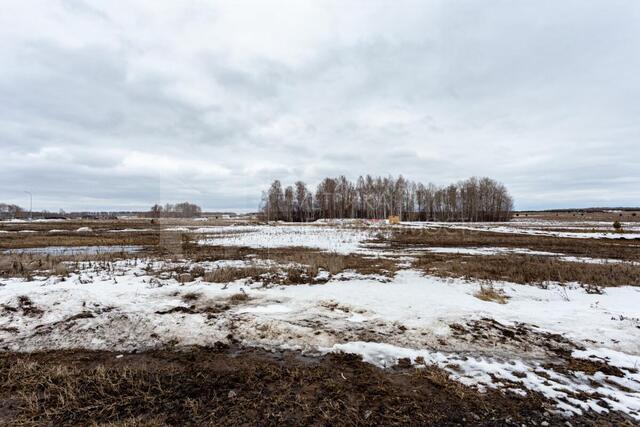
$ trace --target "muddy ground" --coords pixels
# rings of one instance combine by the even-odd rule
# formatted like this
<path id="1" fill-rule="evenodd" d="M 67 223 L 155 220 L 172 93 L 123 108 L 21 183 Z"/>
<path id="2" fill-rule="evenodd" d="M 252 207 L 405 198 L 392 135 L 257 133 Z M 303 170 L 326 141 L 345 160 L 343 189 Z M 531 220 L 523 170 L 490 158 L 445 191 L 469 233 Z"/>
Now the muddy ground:
<path id="1" fill-rule="evenodd" d="M 214 425 L 539 425 L 634 425 L 629 419 L 617 413 L 602 415 L 591 413 L 566 419 L 553 413 L 552 404 L 533 392 L 526 397 L 490 390 L 484 394 L 451 380 L 445 372 L 434 367 L 416 368 L 401 364 L 393 369 L 382 370 L 364 362 L 354 355 L 334 354 L 318 357 L 307 357 L 295 352 L 271 352 L 220 344 L 213 348 L 197 348 L 129 354 L 102 352 L 73 351 L 26 354 L 6 353 L 0 355 L 0 425 L 35 426 L 109 425 L 114 426 Z"/>

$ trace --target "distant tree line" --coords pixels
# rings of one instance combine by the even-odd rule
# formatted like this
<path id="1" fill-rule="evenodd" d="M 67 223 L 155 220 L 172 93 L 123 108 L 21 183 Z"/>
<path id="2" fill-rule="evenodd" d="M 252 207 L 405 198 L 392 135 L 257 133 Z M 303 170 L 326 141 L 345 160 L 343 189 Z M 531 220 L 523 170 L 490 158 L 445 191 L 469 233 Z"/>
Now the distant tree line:
<path id="1" fill-rule="evenodd" d="M 198 205 L 187 202 L 175 204 L 166 204 L 162 206 L 158 204 L 153 205 L 150 210 L 150 216 L 154 218 L 166 217 L 175 218 L 191 218 L 201 216 L 202 210 Z"/>
<path id="2" fill-rule="evenodd" d="M 303 181 L 298 181 L 292 186 L 283 187 L 279 180 L 275 180 L 263 195 L 260 210 L 266 219 L 302 222 L 316 220 L 322 218 L 342 218 L 385 219 L 394 214 L 406 221 L 504 221 L 512 218 L 513 200 L 504 185 L 490 178 L 472 178 L 446 186 L 425 185 L 402 178 L 360 176 L 354 184 L 344 176 L 322 179 L 314 194 Z"/>

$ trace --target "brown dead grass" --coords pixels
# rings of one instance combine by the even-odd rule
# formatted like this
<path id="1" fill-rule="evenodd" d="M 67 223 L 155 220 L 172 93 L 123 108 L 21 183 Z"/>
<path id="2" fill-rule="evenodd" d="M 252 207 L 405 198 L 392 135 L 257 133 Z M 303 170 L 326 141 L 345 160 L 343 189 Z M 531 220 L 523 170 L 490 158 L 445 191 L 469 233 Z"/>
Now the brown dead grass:
<path id="1" fill-rule="evenodd" d="M 284 272 L 288 278 L 283 284 L 308 283 L 322 270 L 334 275 L 347 271 L 351 271 L 365 275 L 379 275 L 393 278 L 397 269 L 396 260 L 379 257 L 367 257 L 355 254 L 346 255 L 328 252 L 302 247 L 291 247 L 262 249 L 243 247 L 215 246 L 204 246 L 193 244 L 186 244 L 184 253 L 186 257 L 197 262 L 223 260 L 269 260 L 281 265 L 293 264 L 297 266 L 287 267 L 270 267 L 257 265 L 245 267 L 225 267 L 207 272 L 203 274 L 204 280 L 210 282 L 225 283 L 244 278 L 268 275 L 276 276 Z"/>
<path id="2" fill-rule="evenodd" d="M 481 285 L 480 288 L 474 295 L 477 298 L 486 301 L 495 302 L 501 304 L 507 304 L 508 298 L 501 289 L 496 289 L 493 285 L 489 284 L 490 285 Z"/>
<path id="3" fill-rule="evenodd" d="M 426 254 L 416 259 L 413 266 L 429 274 L 444 277 L 452 277 L 479 280 L 501 280 L 526 284 L 543 284 L 547 282 L 576 282 L 586 285 L 607 286 L 640 285 L 640 266 L 624 264 L 594 264 L 562 261 L 551 257 L 523 255 L 464 256 L 452 254 Z"/>
<path id="4" fill-rule="evenodd" d="M 257 277 L 263 274 L 275 272 L 275 270 L 266 267 L 250 266 L 244 267 L 222 267 L 206 272 L 203 276 L 203 280 L 207 282 L 220 283 L 227 283 L 242 279 L 253 277 Z"/>
<path id="5" fill-rule="evenodd" d="M 1 235 L 0 242 L 0 250 L 23 248 L 47 247 L 52 246 L 123 246 L 133 245 L 142 246 L 158 246 L 161 242 L 161 233 L 158 231 L 130 232 L 114 233 L 106 231 L 95 231 L 84 233 L 71 232 L 59 233 L 37 232 L 39 233 L 11 233 Z"/>
<path id="6" fill-rule="evenodd" d="M 537 236 L 506 233 L 482 232 L 466 230 L 455 230 L 444 228 L 436 228 L 434 229 L 407 229 L 395 231 L 388 240 L 379 240 L 380 243 L 388 243 L 392 249 L 407 250 L 418 247 L 487 247 L 527 248 L 533 250 L 559 253 L 568 255 L 640 261 L 640 240 L 622 239 L 593 239 L 563 238 L 547 236 Z"/>
<path id="7" fill-rule="evenodd" d="M 528 212 L 524 211 L 515 213 L 515 218 L 528 219 L 562 221 L 593 221 L 612 222 L 616 220 L 628 222 L 636 222 L 640 221 L 640 211 L 608 212 L 585 212 L 581 211 L 565 212 Z"/>
<path id="8" fill-rule="evenodd" d="M 249 300 L 249 296 L 245 293 L 244 292 L 240 292 L 240 293 L 233 294 L 229 299 L 232 302 L 244 302 Z"/>
<path id="9" fill-rule="evenodd" d="M 258 252 L 258 257 L 271 260 L 280 263 L 295 263 L 304 265 L 309 267 L 311 273 L 315 275 L 321 270 L 325 270 L 334 275 L 347 271 L 351 271 L 365 275 L 378 275 L 390 277 L 394 276 L 397 269 L 396 261 L 393 259 L 378 257 L 370 257 L 354 254 L 345 255 L 304 248 L 291 247 L 266 250 Z"/>
<path id="10" fill-rule="evenodd" d="M 518 425 L 563 424 L 562 416 L 547 412 L 547 401 L 534 393 L 523 397 L 491 390 L 482 393 L 453 381 L 440 369 L 430 366 L 418 370 L 408 367 L 384 371 L 363 362 L 356 356 L 337 354 L 314 359 L 287 352 L 275 355 L 259 350 L 228 348 L 221 344 L 212 349 L 195 349 L 191 351 L 130 354 L 118 359 L 114 353 L 78 352 L 54 352 L 30 355 L 6 354 L 0 356 L 0 424 L 17 426 L 70 425 L 156 426 L 165 425 L 426 425 Z M 580 424 L 583 420 L 625 424 L 625 418 L 615 413 L 599 415 L 588 413 L 585 418 L 575 417 L 570 421 Z"/>
<path id="11" fill-rule="evenodd" d="M 287 267 L 277 266 L 269 267 L 252 265 L 245 267 L 221 267 L 206 273 L 203 277 L 206 282 L 221 283 L 227 283 L 242 279 L 249 279 L 250 282 L 262 282 L 265 286 L 274 285 L 292 285 L 316 283 L 322 283 L 326 281 L 317 279 L 314 271 L 304 266 L 297 266 Z"/>
<path id="12" fill-rule="evenodd" d="M 136 259 L 144 254 L 140 252 L 133 253 L 123 252 L 113 252 L 115 253 L 93 254 L 61 255 L 25 254 L 0 254 L 0 278 L 24 278 L 28 280 L 38 275 L 54 275 L 64 277 L 68 277 L 70 273 L 78 270 L 78 263 L 90 262 L 93 266 L 101 267 L 108 270 L 113 262 L 125 259 Z"/>
<path id="13" fill-rule="evenodd" d="M 190 303 L 198 300 L 202 297 L 202 293 L 193 292 L 189 292 L 184 294 L 183 294 L 181 298 L 184 302 Z"/>

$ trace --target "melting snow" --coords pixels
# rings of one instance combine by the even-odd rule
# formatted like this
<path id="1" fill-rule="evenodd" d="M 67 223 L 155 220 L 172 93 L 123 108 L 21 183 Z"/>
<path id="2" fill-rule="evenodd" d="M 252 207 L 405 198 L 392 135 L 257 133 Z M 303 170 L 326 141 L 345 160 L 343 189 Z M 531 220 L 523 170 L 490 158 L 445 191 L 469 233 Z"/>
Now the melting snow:
<path id="1" fill-rule="evenodd" d="M 257 248 L 292 247 L 306 247 L 315 248 L 327 251 L 345 254 L 364 251 L 361 245 L 366 240 L 372 237 L 371 231 L 348 227 L 342 228 L 323 226 L 299 226 L 280 225 L 276 226 L 255 226 L 233 227 L 234 234 L 229 235 L 229 227 L 217 227 L 202 228 L 200 232 L 213 235 L 199 242 L 204 245 L 245 246 Z"/>

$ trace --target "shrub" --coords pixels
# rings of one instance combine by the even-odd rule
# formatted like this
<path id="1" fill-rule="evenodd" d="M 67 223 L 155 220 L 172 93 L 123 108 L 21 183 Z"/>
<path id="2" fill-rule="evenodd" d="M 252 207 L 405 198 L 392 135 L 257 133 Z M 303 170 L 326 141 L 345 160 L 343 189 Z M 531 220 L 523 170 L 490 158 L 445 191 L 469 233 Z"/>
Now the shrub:
<path id="1" fill-rule="evenodd" d="M 616 220 L 613 224 L 613 228 L 614 228 L 616 232 L 621 232 L 622 230 L 622 226 L 620 222 Z"/>
<path id="2" fill-rule="evenodd" d="M 236 303 L 245 301 L 249 300 L 249 296 L 243 291 L 244 292 L 233 294 L 229 299 L 230 301 Z"/>

